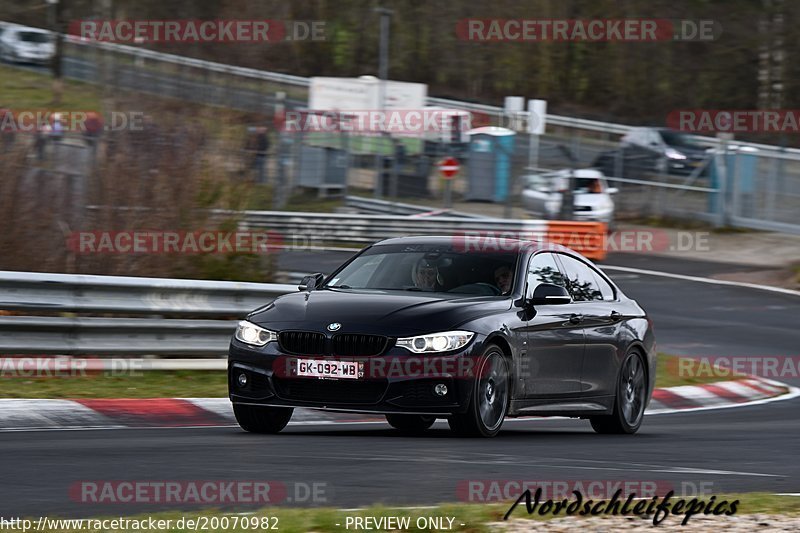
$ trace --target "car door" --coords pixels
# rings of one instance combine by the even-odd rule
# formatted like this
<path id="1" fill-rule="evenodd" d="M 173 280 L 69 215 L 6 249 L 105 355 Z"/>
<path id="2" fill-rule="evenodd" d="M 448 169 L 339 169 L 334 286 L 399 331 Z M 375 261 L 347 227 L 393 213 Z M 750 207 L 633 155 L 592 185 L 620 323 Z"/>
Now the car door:
<path id="1" fill-rule="evenodd" d="M 616 311 L 616 294 L 612 286 L 601 273 L 587 263 L 575 257 L 564 254 L 557 254 L 568 289 L 576 304 L 580 304 L 585 342 L 585 347 L 582 364 L 581 379 L 581 391 L 584 396 L 598 396 L 614 394 L 617 371 L 621 355 L 618 340 L 620 336 L 617 331 L 621 326 L 623 317 Z"/>
<path id="2" fill-rule="evenodd" d="M 550 195 L 550 190 L 545 178 L 540 175 L 533 175 L 528 178 L 528 182 L 523 194 L 523 202 L 526 208 L 533 214 L 540 216 L 547 216 L 547 210 L 546 205 Z"/>
<path id="3" fill-rule="evenodd" d="M 630 170 L 630 174 L 624 177 L 637 178 L 641 178 L 643 173 L 652 171 L 659 156 L 658 145 L 658 136 L 650 128 L 639 128 L 632 133 L 628 139 L 628 145 L 626 149 L 626 170 Z"/>
<path id="4" fill-rule="evenodd" d="M 523 367 L 525 398 L 550 398 L 564 396 L 573 396 L 580 393 L 581 387 L 580 379 L 584 347 L 583 326 L 571 316 L 576 309 L 571 303 L 561 305 L 538 305 L 530 309 L 526 328 L 527 348 Z M 546 252 L 539 252 L 530 259 L 526 276 L 526 299 L 530 299 L 535 288 L 541 283 L 550 283 L 565 286 L 563 276 L 552 253 Z"/>

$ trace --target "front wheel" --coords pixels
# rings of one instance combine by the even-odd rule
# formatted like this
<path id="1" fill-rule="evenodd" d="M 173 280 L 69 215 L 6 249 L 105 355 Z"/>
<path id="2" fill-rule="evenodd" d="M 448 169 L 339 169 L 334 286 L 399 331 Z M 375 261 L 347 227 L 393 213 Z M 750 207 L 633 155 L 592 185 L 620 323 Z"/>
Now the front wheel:
<path id="1" fill-rule="evenodd" d="M 241 428 L 248 432 L 270 434 L 274 434 L 280 432 L 287 425 L 293 414 L 293 408 L 273 407 L 244 405 L 240 404 L 233 404 L 233 409 L 235 417 Z"/>
<path id="2" fill-rule="evenodd" d="M 386 417 L 387 421 L 392 427 L 405 433 L 420 433 L 430 428 L 436 420 L 433 416 L 395 414 L 387 414 Z"/>
<path id="3" fill-rule="evenodd" d="M 617 385 L 616 397 L 613 410 L 611 415 L 589 417 L 593 428 L 597 433 L 606 434 L 632 434 L 637 432 L 643 420 L 646 397 L 646 376 L 642 359 L 637 352 L 630 352 L 623 362 Z"/>
<path id="4" fill-rule="evenodd" d="M 504 420 L 509 402 L 509 366 L 506 358 L 502 351 L 496 346 L 492 345 L 486 351 L 481 358 L 477 366 L 478 370 L 475 380 L 475 387 L 466 413 L 454 415 L 448 419 L 449 426 L 455 433 L 463 436 L 486 437 L 493 437 L 499 432 Z"/>

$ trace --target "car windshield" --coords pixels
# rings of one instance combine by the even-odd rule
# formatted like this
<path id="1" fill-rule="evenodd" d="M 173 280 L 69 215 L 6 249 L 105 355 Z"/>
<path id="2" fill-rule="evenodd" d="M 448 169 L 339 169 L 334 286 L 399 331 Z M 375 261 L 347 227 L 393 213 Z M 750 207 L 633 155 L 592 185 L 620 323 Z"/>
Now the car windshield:
<path id="1" fill-rule="evenodd" d="M 575 192 L 590 193 L 594 193 L 598 194 L 603 192 L 603 188 L 600 179 L 596 178 L 575 178 L 573 188 Z"/>
<path id="2" fill-rule="evenodd" d="M 668 146 L 677 147 L 695 148 L 696 149 L 702 148 L 692 136 L 681 132 L 666 130 L 662 130 L 661 134 L 664 141 Z"/>
<path id="3" fill-rule="evenodd" d="M 510 244 L 478 237 L 473 241 L 465 237 L 462 244 L 447 246 L 421 245 L 381 245 L 371 248 L 356 258 L 325 284 L 326 288 L 413 291 L 494 296 L 511 294 L 517 262 L 518 250 L 509 250 Z"/>
<path id="4" fill-rule="evenodd" d="M 51 40 L 48 34 L 39 32 L 19 32 L 19 40 L 23 42 L 34 43 L 47 43 Z"/>

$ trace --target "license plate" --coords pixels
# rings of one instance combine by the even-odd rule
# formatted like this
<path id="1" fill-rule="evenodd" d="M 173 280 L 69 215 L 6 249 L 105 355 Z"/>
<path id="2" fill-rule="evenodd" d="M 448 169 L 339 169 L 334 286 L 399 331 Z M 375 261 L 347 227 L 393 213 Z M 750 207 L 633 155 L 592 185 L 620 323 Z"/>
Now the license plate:
<path id="1" fill-rule="evenodd" d="M 315 360 L 298 360 L 297 365 L 297 375 L 304 377 L 328 378 L 337 379 L 358 379 L 360 371 L 359 362 L 341 361 Z"/>

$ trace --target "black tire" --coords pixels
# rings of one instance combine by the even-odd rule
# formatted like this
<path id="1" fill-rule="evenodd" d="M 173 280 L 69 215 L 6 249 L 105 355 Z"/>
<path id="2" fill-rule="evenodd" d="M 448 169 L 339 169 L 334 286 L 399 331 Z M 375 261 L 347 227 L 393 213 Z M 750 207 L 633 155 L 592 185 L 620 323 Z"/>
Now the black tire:
<path id="1" fill-rule="evenodd" d="M 256 406 L 237 404 L 233 404 L 233 408 L 236 419 L 242 429 L 251 433 L 274 434 L 279 432 L 287 425 L 291 418 L 293 413 L 293 408 Z"/>
<path id="2" fill-rule="evenodd" d="M 644 416 L 645 405 L 647 390 L 647 375 L 642 357 L 637 352 L 633 351 L 628 353 L 622 364 L 618 378 L 616 395 L 612 414 L 608 415 L 590 417 L 591 425 L 596 432 L 602 434 L 635 434 L 641 426 Z"/>
<path id="3" fill-rule="evenodd" d="M 477 437 L 493 437 L 499 433 L 508 409 L 510 392 L 509 366 L 507 358 L 497 345 L 490 345 L 481 357 L 477 366 L 478 369 L 469 405 L 465 413 L 454 415 L 448 418 L 448 423 L 452 431 L 460 436 Z"/>
<path id="4" fill-rule="evenodd" d="M 437 418 L 431 416 L 396 414 L 386 414 L 387 422 L 394 428 L 402 432 L 412 434 L 421 433 L 430 428 Z"/>

